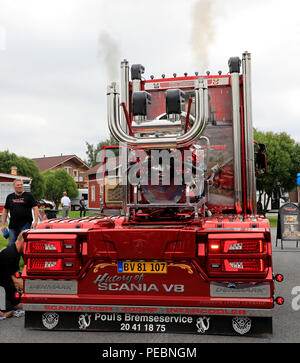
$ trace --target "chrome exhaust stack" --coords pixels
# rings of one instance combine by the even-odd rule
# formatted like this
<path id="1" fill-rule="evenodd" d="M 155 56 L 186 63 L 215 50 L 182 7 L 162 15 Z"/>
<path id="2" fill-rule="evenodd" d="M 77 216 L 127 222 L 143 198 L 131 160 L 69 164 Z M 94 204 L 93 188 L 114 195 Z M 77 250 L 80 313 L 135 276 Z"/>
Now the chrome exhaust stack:
<path id="1" fill-rule="evenodd" d="M 229 72 L 231 76 L 232 100 L 232 107 L 233 129 L 233 141 L 234 181 L 235 205 L 237 212 L 243 210 L 241 209 L 242 203 L 242 171 L 241 152 L 242 148 L 241 137 L 241 129 L 240 106 L 240 71 L 241 61 L 239 57 L 231 57 L 228 62 L 229 68 Z"/>
<path id="2" fill-rule="evenodd" d="M 243 101 L 244 105 L 243 109 L 244 121 L 244 134 L 245 156 L 245 169 L 246 185 L 243 187 L 246 188 L 246 200 L 243 201 L 243 209 L 245 213 L 247 212 L 252 214 L 256 214 L 256 188 L 255 169 L 254 158 L 253 135 L 252 112 L 251 85 L 251 53 L 245 52 L 242 59 L 243 91 Z M 241 157 L 242 144 L 240 98 L 240 72 L 241 60 L 237 57 L 229 58 L 229 69 L 231 77 L 232 97 L 233 123 L 234 157 L 234 179 L 235 201 L 236 208 L 240 208 L 243 198 L 242 187 L 242 166 Z"/>
<path id="3" fill-rule="evenodd" d="M 129 63 L 125 58 L 121 63 L 121 103 L 125 103 L 127 110 L 129 107 Z M 128 132 L 128 128 L 125 115 L 124 116 L 124 112 L 121 117 L 121 121 L 122 127 L 126 132 Z"/>
<path id="4" fill-rule="evenodd" d="M 194 122 L 191 128 L 184 134 L 175 136 L 174 135 L 157 137 L 144 137 L 132 136 L 128 134 L 127 129 L 123 121 L 121 125 L 120 110 L 120 98 L 119 89 L 116 83 L 114 82 L 107 88 L 108 125 L 111 133 L 115 139 L 122 143 L 126 143 L 129 148 L 157 149 L 182 148 L 188 147 L 198 140 L 202 134 L 208 121 L 209 116 L 208 95 L 207 81 L 200 77 L 195 82 L 195 113 Z"/>
<path id="5" fill-rule="evenodd" d="M 245 138 L 245 150 L 246 168 L 247 190 L 247 208 L 251 214 L 256 214 L 256 181 L 255 174 L 254 151 L 253 134 L 252 111 L 251 82 L 251 54 L 244 51 L 242 61 L 243 83 L 244 112 Z"/>

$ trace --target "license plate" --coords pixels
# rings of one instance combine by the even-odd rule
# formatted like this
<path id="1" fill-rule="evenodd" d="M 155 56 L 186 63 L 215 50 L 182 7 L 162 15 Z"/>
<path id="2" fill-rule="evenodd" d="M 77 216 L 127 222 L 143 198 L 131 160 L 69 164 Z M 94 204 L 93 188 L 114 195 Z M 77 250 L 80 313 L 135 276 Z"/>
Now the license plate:
<path id="1" fill-rule="evenodd" d="M 163 261 L 158 262 L 154 261 L 145 261 L 141 262 L 137 261 L 119 261 L 118 264 L 118 272 L 121 273 L 167 273 L 167 262 L 161 262 Z"/>

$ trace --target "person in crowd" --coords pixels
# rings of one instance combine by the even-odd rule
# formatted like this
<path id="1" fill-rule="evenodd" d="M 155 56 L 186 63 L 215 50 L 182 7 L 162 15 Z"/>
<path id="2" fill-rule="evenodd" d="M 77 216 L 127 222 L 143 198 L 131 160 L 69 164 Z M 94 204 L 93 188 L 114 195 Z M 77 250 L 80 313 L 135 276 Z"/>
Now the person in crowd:
<path id="1" fill-rule="evenodd" d="M 63 197 L 61 198 L 62 212 L 62 216 L 63 218 L 67 218 L 70 210 L 71 208 L 71 201 L 69 197 L 68 197 L 66 192 L 63 192 Z"/>
<path id="2" fill-rule="evenodd" d="M 17 293 L 21 294 L 23 290 L 23 280 L 18 276 L 19 268 L 20 257 L 23 255 L 24 241 L 23 235 L 24 231 L 18 235 L 16 242 L 3 248 L 0 252 L 0 287 L 2 287 L 1 291 L 5 291 L 5 296 L 1 296 L 1 301 L 4 300 L 5 302 L 5 308 L 2 310 L 0 310 L 0 320 L 10 317 L 13 315 L 17 316 L 21 314 L 15 315 L 17 310 L 20 312 L 22 308 L 22 304 L 20 302 L 20 297 L 15 295 Z"/>
<path id="3" fill-rule="evenodd" d="M 86 206 L 84 196 L 82 196 L 79 202 L 80 206 L 80 217 L 82 217 L 82 214 L 85 218 L 86 214 Z"/>
<path id="4" fill-rule="evenodd" d="M 1 232 L 3 233 L 6 228 L 6 222 L 8 214 L 10 214 L 9 229 L 9 245 L 14 244 L 18 236 L 23 230 L 32 228 L 36 228 L 38 221 L 39 212 L 36 200 L 30 192 L 25 192 L 23 182 L 21 179 L 16 179 L 13 184 L 15 192 L 8 195 L 6 200 L 1 219 Z"/>

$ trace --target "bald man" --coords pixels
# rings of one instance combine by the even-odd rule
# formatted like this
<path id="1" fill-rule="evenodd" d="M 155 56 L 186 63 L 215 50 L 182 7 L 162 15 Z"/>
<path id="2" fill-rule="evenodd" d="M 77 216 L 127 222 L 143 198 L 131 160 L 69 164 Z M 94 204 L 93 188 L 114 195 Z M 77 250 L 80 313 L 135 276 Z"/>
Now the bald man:
<path id="1" fill-rule="evenodd" d="M 37 203 L 33 196 L 30 192 L 25 192 L 23 182 L 21 179 L 16 179 L 13 184 L 14 186 L 15 192 L 8 195 L 6 201 L 3 211 L 2 215 L 2 219 L 1 232 L 3 233 L 6 227 L 6 220 L 9 212 L 10 213 L 9 232 L 9 245 L 13 245 L 17 238 L 17 237 L 23 230 L 31 228 L 36 228 L 38 221 L 39 210 L 38 209 Z M 32 210 L 34 215 L 34 219 L 33 221 L 32 214 Z"/>

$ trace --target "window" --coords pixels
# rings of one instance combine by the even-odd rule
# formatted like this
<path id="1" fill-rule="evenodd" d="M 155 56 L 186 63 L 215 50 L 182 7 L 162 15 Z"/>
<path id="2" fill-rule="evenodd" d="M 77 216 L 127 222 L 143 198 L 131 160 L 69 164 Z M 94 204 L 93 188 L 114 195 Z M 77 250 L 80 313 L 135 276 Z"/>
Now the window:
<path id="1" fill-rule="evenodd" d="M 69 173 L 67 174 L 70 174 L 71 176 L 72 172 L 72 168 L 67 166 L 63 168 Z"/>
<path id="2" fill-rule="evenodd" d="M 96 196 L 95 193 L 96 195 L 95 190 L 95 186 L 91 186 L 91 201 L 94 202 L 96 201 Z"/>
<path id="3" fill-rule="evenodd" d="M 4 206 L 6 199 L 7 195 L 13 192 L 14 192 L 14 190 L 13 183 L 0 183 L 0 204 L 3 204 Z"/>

